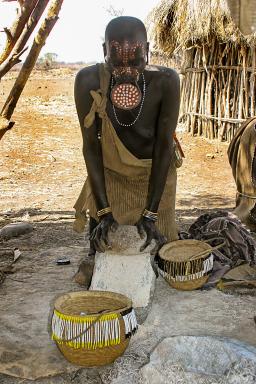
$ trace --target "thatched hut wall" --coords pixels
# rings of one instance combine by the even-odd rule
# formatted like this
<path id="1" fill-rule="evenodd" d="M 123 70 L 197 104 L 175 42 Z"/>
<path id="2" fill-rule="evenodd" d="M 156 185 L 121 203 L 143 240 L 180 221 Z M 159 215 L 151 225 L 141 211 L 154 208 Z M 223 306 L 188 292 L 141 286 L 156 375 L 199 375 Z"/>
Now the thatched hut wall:
<path id="1" fill-rule="evenodd" d="M 157 65 L 174 68 L 175 69 L 178 71 L 180 70 L 181 64 L 181 59 L 178 57 L 172 57 L 162 54 L 158 52 L 150 52 L 150 64 L 153 65 Z"/>
<path id="2" fill-rule="evenodd" d="M 181 101 L 180 118 L 186 125 L 188 131 L 195 135 L 202 135 L 206 137 L 230 141 L 239 125 L 248 117 L 256 115 L 256 104 L 255 100 L 256 84 L 256 36 L 252 35 L 245 37 L 234 23 L 226 0 L 164 0 L 150 15 L 151 24 L 150 33 L 154 40 L 154 48 L 156 52 L 162 52 L 166 55 L 172 56 L 178 52 L 182 52 L 182 64 L 180 69 L 181 77 Z"/>

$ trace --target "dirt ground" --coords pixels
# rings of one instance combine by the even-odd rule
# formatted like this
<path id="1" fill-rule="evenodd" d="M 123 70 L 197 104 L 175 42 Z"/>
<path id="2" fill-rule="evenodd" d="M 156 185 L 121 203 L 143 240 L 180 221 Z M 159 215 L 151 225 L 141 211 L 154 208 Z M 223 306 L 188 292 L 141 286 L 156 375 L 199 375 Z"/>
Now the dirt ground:
<path id="1" fill-rule="evenodd" d="M 0 189 L 1 193 L 0 206 L 0 228 L 9 222 L 26 221 L 33 223 L 34 229 L 33 236 L 26 236 L 8 241 L 8 246 L 17 247 L 33 261 L 33 257 L 46 249 L 64 247 L 85 247 L 84 235 L 74 233 L 71 228 L 74 215 L 73 206 L 86 176 L 86 170 L 82 154 L 82 145 L 80 129 L 76 115 L 73 97 L 73 86 L 75 73 L 67 69 L 44 72 L 35 71 L 30 79 L 19 102 L 14 117 L 15 127 L 5 135 L 0 144 Z M 206 211 L 221 209 L 231 210 L 234 205 L 235 187 L 226 154 L 228 145 L 224 143 L 211 142 L 201 138 L 189 136 L 179 125 L 178 135 L 186 157 L 183 165 L 178 172 L 178 183 L 176 211 L 178 225 L 184 229 L 200 215 Z M 14 80 L 14 73 L 1 81 L 0 93 L 1 101 L 5 99 Z M 26 280 L 26 273 L 21 277 Z M 15 274 L 11 277 L 15 279 Z"/>
<path id="2" fill-rule="evenodd" d="M 0 171 L 1 191 L 0 209 L 1 213 L 1 226 L 6 220 L 16 217 L 40 215 L 41 220 L 48 215 L 72 215 L 72 207 L 79 193 L 86 175 L 86 170 L 82 154 L 82 145 L 80 129 L 76 115 L 73 97 L 73 86 L 75 73 L 67 69 L 44 72 L 36 71 L 30 79 L 18 104 L 14 118 L 16 122 L 15 127 L 5 135 L 1 143 Z M 177 207 L 177 219 L 180 223 L 189 222 L 190 218 L 199 215 L 204 209 L 230 208 L 234 205 L 235 187 L 226 155 L 227 147 L 226 143 L 211 142 L 201 138 L 193 137 L 182 131 L 180 126 L 178 136 L 181 142 L 186 157 L 183 165 L 178 174 Z M 1 99 L 5 99 L 14 79 L 13 75 L 2 80 L 0 93 Z"/>

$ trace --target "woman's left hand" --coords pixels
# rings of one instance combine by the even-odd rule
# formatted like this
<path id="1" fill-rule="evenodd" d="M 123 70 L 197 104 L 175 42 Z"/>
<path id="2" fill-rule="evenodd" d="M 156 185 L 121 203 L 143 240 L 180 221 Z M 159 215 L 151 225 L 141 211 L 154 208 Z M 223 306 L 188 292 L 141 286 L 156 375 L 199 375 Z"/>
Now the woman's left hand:
<path id="1" fill-rule="evenodd" d="M 153 255 L 157 254 L 157 253 L 160 249 L 167 241 L 166 237 L 162 235 L 158 229 L 157 228 L 154 221 L 142 216 L 138 222 L 135 225 L 137 228 L 139 234 L 142 239 L 144 239 L 146 234 L 146 240 L 144 244 L 140 247 L 140 252 L 144 251 L 151 243 L 154 239 L 156 244 L 155 246 L 151 251 L 152 256 Z"/>

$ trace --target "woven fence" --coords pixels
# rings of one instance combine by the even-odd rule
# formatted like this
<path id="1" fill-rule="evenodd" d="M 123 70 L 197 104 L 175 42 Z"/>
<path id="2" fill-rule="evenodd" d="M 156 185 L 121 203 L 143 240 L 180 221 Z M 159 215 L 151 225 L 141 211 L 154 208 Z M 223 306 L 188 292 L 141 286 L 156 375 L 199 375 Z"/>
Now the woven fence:
<path id="1" fill-rule="evenodd" d="M 255 78 L 256 72 L 255 53 L 255 47 L 243 46 L 238 46 L 228 43 L 221 43 L 213 39 L 211 46 L 194 47 L 186 52 L 185 59 L 181 71 L 181 97 L 180 118 L 186 125 L 187 131 L 195 135 L 202 135 L 207 138 L 213 139 L 216 138 L 222 141 L 230 141 L 238 127 L 243 121 L 249 117 L 256 115 L 255 102 Z"/>

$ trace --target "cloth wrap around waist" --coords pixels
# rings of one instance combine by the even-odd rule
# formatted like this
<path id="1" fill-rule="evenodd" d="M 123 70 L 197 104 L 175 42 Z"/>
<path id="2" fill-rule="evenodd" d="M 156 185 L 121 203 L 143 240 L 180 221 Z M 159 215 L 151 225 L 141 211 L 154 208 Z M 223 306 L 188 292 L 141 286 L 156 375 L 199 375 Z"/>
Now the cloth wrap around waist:
<path id="1" fill-rule="evenodd" d="M 98 64 L 100 81 L 100 89 L 96 91 L 92 90 L 90 91 L 93 101 L 90 111 L 84 119 L 84 125 L 85 129 L 89 129 L 94 122 L 96 112 L 102 121 L 101 134 L 101 140 L 104 171 L 106 191 L 109 204 L 112 210 L 114 217 L 119 224 L 128 225 L 134 225 L 139 219 L 146 204 L 149 179 L 151 171 L 152 159 L 138 159 L 127 149 L 119 138 L 106 112 L 107 95 L 110 79 L 110 74 L 107 70 L 105 64 Z M 166 236 L 168 241 L 176 240 L 178 238 L 177 229 L 175 222 L 175 205 L 176 185 L 177 175 L 174 157 L 171 162 L 164 191 L 159 205 L 157 226 L 162 234 Z M 87 214 L 98 221 L 97 213 L 97 209 L 92 191 L 90 185 L 88 176 L 87 178 L 78 199 L 75 204 L 76 215 L 76 219 L 74 223 L 74 229 L 78 232 L 82 232 L 87 221 Z"/>
<path id="2" fill-rule="evenodd" d="M 251 229 L 255 229 L 256 222 L 254 224 L 251 215 L 251 211 L 254 207 L 256 203 L 256 161 L 255 157 L 256 141 L 256 117 L 253 117 L 246 120 L 237 131 L 228 148 L 228 155 L 234 179 L 237 187 L 236 202 L 236 208 L 234 212 L 239 218 L 243 222 L 248 225 Z"/>

